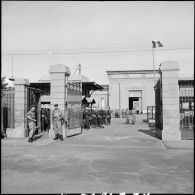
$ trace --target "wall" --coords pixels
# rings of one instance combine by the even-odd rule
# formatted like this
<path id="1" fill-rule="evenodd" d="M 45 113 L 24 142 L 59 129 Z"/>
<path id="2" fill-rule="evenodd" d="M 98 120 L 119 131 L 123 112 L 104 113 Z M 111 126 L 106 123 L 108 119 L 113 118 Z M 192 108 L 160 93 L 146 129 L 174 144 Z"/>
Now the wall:
<path id="1" fill-rule="evenodd" d="M 101 100 L 103 97 L 105 106 L 102 108 L 105 109 L 109 106 L 109 89 L 108 85 L 101 85 L 105 88 L 101 91 L 94 91 L 91 96 L 90 98 L 90 102 L 91 101 L 94 99 L 96 103 L 92 106 L 94 106 L 98 108 L 99 109 L 101 109 Z"/>
<path id="2" fill-rule="evenodd" d="M 155 105 L 154 88 L 154 82 L 153 78 L 110 78 L 109 81 L 109 85 L 110 91 L 109 89 L 110 97 L 109 95 L 110 108 L 114 110 L 115 109 L 119 109 L 120 106 L 122 110 L 128 108 L 129 104 L 128 100 L 129 94 L 129 90 L 141 90 L 142 92 L 142 110 L 146 112 L 147 108 L 147 106 L 153 106 Z M 119 82 L 120 84 L 120 99 L 119 96 Z M 120 100 L 120 105 L 119 102 L 119 98 Z"/>

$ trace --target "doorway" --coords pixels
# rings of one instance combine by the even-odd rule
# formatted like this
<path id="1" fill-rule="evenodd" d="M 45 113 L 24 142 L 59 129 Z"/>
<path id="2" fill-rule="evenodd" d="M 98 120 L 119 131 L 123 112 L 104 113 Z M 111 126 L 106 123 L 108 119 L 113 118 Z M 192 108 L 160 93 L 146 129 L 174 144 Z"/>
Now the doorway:
<path id="1" fill-rule="evenodd" d="M 133 109 L 134 106 L 138 115 L 139 114 L 139 110 L 136 109 L 136 105 L 139 104 L 139 97 L 129 97 L 129 110 L 131 110 Z"/>

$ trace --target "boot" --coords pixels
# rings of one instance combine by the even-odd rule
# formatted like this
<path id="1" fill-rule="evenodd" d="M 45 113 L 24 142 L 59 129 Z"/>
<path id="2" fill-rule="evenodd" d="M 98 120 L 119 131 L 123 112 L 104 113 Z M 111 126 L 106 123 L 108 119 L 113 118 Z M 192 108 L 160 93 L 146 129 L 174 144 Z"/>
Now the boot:
<path id="1" fill-rule="evenodd" d="M 62 142 L 63 140 L 63 136 L 61 134 L 59 137 Z"/>
<path id="2" fill-rule="evenodd" d="M 59 138 L 58 134 L 56 134 L 53 140 L 57 140 Z"/>
<path id="3" fill-rule="evenodd" d="M 33 139 L 29 137 L 28 142 L 32 143 L 33 140 L 31 140 Z"/>

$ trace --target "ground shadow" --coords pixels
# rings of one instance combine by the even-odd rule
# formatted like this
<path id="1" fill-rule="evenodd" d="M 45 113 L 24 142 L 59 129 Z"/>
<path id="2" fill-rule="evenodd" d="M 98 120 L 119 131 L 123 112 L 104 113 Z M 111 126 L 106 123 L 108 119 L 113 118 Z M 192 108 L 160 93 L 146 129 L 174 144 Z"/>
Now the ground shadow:
<path id="1" fill-rule="evenodd" d="M 146 130 L 140 129 L 137 131 L 144 133 L 153 137 L 159 139 L 156 134 L 156 131 L 151 129 L 150 130 Z"/>
<path id="2" fill-rule="evenodd" d="M 71 134 L 72 135 L 67 135 L 66 138 L 72 137 L 82 134 L 82 131 L 81 133 Z"/>
<path id="3" fill-rule="evenodd" d="M 43 135 L 41 134 L 36 134 L 38 135 L 34 135 L 34 140 L 40 139 Z"/>

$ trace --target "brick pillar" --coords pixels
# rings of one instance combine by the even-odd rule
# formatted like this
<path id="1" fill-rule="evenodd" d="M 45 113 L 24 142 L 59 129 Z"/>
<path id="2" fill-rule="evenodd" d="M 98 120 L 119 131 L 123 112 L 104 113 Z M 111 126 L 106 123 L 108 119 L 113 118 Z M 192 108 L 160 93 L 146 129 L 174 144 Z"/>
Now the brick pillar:
<path id="1" fill-rule="evenodd" d="M 167 61 L 169 62 L 165 62 L 161 63 L 160 68 L 161 73 L 162 71 L 162 99 L 163 119 L 163 123 L 162 140 L 181 140 L 180 122 L 179 109 L 179 89 L 178 78 L 179 66 L 177 62 L 171 61 Z"/>
<path id="2" fill-rule="evenodd" d="M 49 72 L 50 74 L 50 98 L 51 112 L 54 108 L 54 104 L 56 103 L 58 104 L 58 108 L 61 109 L 61 110 L 64 116 L 65 107 L 65 103 L 66 95 L 65 90 L 66 92 L 65 84 L 66 86 L 68 76 L 70 76 L 70 72 L 69 67 L 66 66 L 61 64 L 56 64 L 58 65 L 54 65 L 50 66 Z M 51 120 L 49 134 L 49 138 L 53 138 L 54 136 L 53 126 L 52 121 L 52 117 Z M 63 137 L 65 137 L 65 126 L 64 124 L 62 128 L 63 130 Z"/>
<path id="3" fill-rule="evenodd" d="M 26 136 L 27 122 L 26 118 L 27 110 L 27 87 L 29 84 L 29 80 L 27 79 L 18 79 L 20 78 L 16 79 L 14 84 L 15 88 L 15 103 L 14 107 L 15 117 L 15 128 L 8 128 L 6 132 L 8 137 L 24 137 Z"/>

